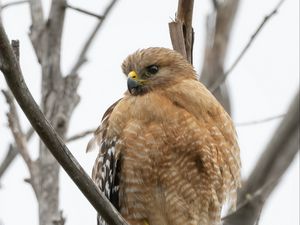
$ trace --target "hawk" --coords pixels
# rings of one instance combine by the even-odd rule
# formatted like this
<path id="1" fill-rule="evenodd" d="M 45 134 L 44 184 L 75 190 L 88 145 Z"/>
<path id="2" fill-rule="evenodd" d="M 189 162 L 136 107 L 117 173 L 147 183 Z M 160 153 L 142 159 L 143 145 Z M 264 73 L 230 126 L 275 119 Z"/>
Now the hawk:
<path id="1" fill-rule="evenodd" d="M 128 90 L 123 97 L 108 108 L 103 117 L 102 122 L 88 146 L 89 151 L 97 143 L 99 147 L 99 153 L 93 168 L 92 177 L 95 183 L 127 221 L 132 225 L 215 225 L 220 223 L 221 208 L 227 199 L 234 201 L 236 195 L 236 191 L 240 184 L 240 164 L 239 149 L 234 126 L 229 116 L 211 93 L 196 78 L 196 74 L 193 68 L 182 55 L 170 49 L 156 47 L 139 50 L 128 56 L 122 64 L 122 69 L 127 78 Z M 97 223 L 101 225 L 106 224 L 99 214 Z"/>

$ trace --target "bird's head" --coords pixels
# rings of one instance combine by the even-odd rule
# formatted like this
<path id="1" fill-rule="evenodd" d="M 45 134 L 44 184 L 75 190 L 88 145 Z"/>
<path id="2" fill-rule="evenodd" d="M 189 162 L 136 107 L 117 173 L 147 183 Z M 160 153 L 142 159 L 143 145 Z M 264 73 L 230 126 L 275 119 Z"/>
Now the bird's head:
<path id="1" fill-rule="evenodd" d="M 157 88 L 161 89 L 178 82 L 184 79 L 196 79 L 196 74 L 192 66 L 182 55 L 177 52 L 170 49 L 164 48 L 155 47 L 139 50 L 128 56 L 124 61 L 122 65 L 122 69 L 127 78 L 128 91 L 133 95 L 141 95 L 153 90 Z"/>

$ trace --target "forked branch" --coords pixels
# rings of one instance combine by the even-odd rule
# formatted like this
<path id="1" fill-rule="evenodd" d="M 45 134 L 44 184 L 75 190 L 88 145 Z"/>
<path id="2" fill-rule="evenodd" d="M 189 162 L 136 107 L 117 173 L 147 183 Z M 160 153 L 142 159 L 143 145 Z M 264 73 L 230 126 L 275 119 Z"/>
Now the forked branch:
<path id="1" fill-rule="evenodd" d="M 89 176 L 85 172 L 71 153 L 57 133 L 43 114 L 34 100 L 23 78 L 21 70 L 9 42 L 3 27 L 0 22 L 0 43 L 1 41 L 0 50 L 1 54 L 0 57 L 6 66 L 0 66 L 0 69 L 4 75 L 8 85 L 31 124 L 53 155 L 94 207 L 109 224 L 114 225 L 128 225 L 118 212 L 99 190 Z"/>

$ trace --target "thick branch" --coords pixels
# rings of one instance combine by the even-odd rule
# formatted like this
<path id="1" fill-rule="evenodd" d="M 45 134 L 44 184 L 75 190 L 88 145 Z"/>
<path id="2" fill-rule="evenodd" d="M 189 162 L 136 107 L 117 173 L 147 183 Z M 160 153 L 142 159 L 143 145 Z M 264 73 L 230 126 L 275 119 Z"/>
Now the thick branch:
<path id="1" fill-rule="evenodd" d="M 243 57 L 247 51 L 253 43 L 256 38 L 266 24 L 278 11 L 280 7 L 283 3 L 286 0 L 280 0 L 280 1 L 270 13 L 264 17 L 263 21 L 261 23 L 257 28 L 253 34 L 251 35 L 250 39 L 238 56 L 234 61 L 232 65 L 228 68 L 226 72 L 216 80 L 215 81 L 209 88 L 211 92 L 215 92 L 222 83 L 226 80 L 229 75 L 234 69 Z"/>
<path id="2" fill-rule="evenodd" d="M 178 7 L 175 20 L 174 22 L 169 23 L 169 31 L 174 51 L 175 50 L 182 54 L 192 65 L 193 61 L 193 48 L 194 34 L 192 26 L 192 22 L 193 10 L 194 1 L 192 0 L 179 0 L 178 5 Z"/>
<path id="3" fill-rule="evenodd" d="M 109 13 L 110 13 L 114 6 L 117 2 L 119 0 L 111 0 L 110 4 L 108 5 L 103 14 L 103 19 L 99 20 L 94 29 L 91 33 L 84 45 L 79 55 L 79 56 L 71 70 L 69 74 L 73 75 L 77 73 L 80 68 L 87 60 L 86 55 L 96 35 L 102 26 Z"/>
<path id="4" fill-rule="evenodd" d="M 37 56 L 39 62 L 41 62 L 41 52 L 42 50 L 40 48 L 42 41 L 42 34 L 44 27 L 44 15 L 41 0 L 30 0 L 29 2 L 30 8 L 30 12 L 32 23 L 30 30 L 30 38 Z"/>
<path id="5" fill-rule="evenodd" d="M 201 75 L 200 79 L 205 85 L 209 87 L 224 74 L 224 64 L 225 60 L 230 39 L 230 35 L 237 10 L 239 4 L 239 0 L 227 0 L 219 3 L 216 11 L 212 12 L 207 18 L 206 43 L 205 53 Z M 229 114 L 231 111 L 230 101 L 227 87 L 228 86 L 224 85 L 218 88 L 214 94 L 224 107 Z"/>
<path id="6" fill-rule="evenodd" d="M 240 218 L 239 214 L 251 214 L 253 210 L 253 209 L 257 208 L 256 213 L 257 217 L 254 221 L 253 219 L 253 224 L 256 225 L 259 219 L 263 204 L 264 204 L 270 192 L 273 185 L 276 185 L 275 181 L 266 184 L 258 190 L 253 194 L 251 195 L 247 195 L 245 200 L 241 203 L 238 206 L 235 212 L 229 214 L 222 218 L 223 222 L 225 220 L 224 225 L 231 225 L 232 221 L 235 221 L 234 224 L 244 224 L 244 216 Z M 250 216 L 249 215 L 245 215 L 245 218 Z"/>
<path id="7" fill-rule="evenodd" d="M 231 225 L 237 225 L 241 224 L 248 225 L 253 225 L 257 219 L 264 204 L 264 200 L 268 197 L 275 188 L 280 179 L 293 160 L 299 149 L 299 91 L 298 91 L 286 115 L 275 132 L 266 149 L 261 156 L 246 183 L 239 194 L 239 202 L 243 202 L 248 196 L 252 196 L 256 191 L 260 189 L 265 185 L 269 183 L 273 183 L 263 195 L 263 201 L 259 201 L 255 204 L 251 204 L 238 211 L 235 215 L 230 217 L 226 220 L 226 224 Z"/>
<path id="8" fill-rule="evenodd" d="M 26 85 L 22 75 L 21 70 L 14 55 L 2 25 L 0 23 L 0 50 L 3 54 L 5 63 L 10 66 L 6 68 L 0 67 L 0 69 L 3 73 L 7 82 L 7 83 L 19 104 L 35 130 L 49 149 L 53 155 L 58 161 L 87 198 L 95 208 L 108 223 L 112 225 L 128 225 L 113 206 L 99 190 L 74 157 L 70 152 L 59 136 L 45 117 L 34 100 Z"/>
<path id="9" fill-rule="evenodd" d="M 10 165 L 18 154 L 19 151 L 15 145 L 11 144 L 10 144 L 6 154 L 3 160 L 0 164 L 0 181 L 1 179 L 1 178 L 7 170 L 8 169 Z M 66 141 L 67 143 L 86 137 L 88 135 L 92 134 L 96 129 L 97 128 L 93 129 L 92 129 L 84 131 L 69 137 Z M 26 134 L 26 140 L 29 141 L 32 136 L 34 132 L 34 131 L 31 127 Z"/>

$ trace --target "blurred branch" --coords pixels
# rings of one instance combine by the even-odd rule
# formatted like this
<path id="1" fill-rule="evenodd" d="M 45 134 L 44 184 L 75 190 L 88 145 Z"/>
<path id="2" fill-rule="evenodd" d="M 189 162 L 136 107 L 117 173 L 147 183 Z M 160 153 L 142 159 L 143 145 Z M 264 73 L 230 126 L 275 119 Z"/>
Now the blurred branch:
<path id="1" fill-rule="evenodd" d="M 96 128 L 94 129 L 92 129 L 81 132 L 68 138 L 66 141 L 67 142 L 75 141 L 76 140 L 84 137 L 95 132 Z"/>
<path id="2" fill-rule="evenodd" d="M 219 5 L 218 0 L 212 0 L 213 5 L 215 10 L 217 10 Z"/>
<path id="3" fill-rule="evenodd" d="M 239 202 L 245 201 L 249 195 L 253 195 L 258 190 L 259 190 L 267 184 L 272 183 L 263 195 L 263 202 L 259 202 L 256 204 L 250 204 L 246 207 L 242 208 L 233 215 L 235 216 L 228 217 L 225 221 L 224 225 L 253 225 L 259 216 L 264 202 L 269 196 L 279 182 L 280 179 L 294 159 L 299 150 L 299 89 L 291 104 L 287 113 L 276 130 L 269 142 L 265 150 L 256 164 L 247 181 L 241 190 L 238 197 Z"/>
<path id="4" fill-rule="evenodd" d="M 209 89 L 211 92 L 215 92 L 222 83 L 226 80 L 229 75 L 234 69 L 243 57 L 258 35 L 267 22 L 277 13 L 280 7 L 284 2 L 286 0 L 280 0 L 280 1 L 275 7 L 269 14 L 265 16 L 263 20 L 252 35 L 251 35 L 250 39 L 231 66 L 228 69 L 222 76 L 218 76 L 220 77 L 210 86 L 209 85 Z"/>
<path id="5" fill-rule="evenodd" d="M 1 43 L 0 48 L 1 56 L 7 67 L 0 67 L 0 69 L 4 75 L 8 85 L 20 106 L 36 131 L 53 155 L 62 166 L 82 192 L 99 213 L 106 221 L 108 224 L 115 225 L 128 225 L 118 212 L 100 191 L 91 179 L 85 172 L 71 153 L 49 122 L 45 117 L 34 100 L 25 82 L 20 68 L 14 55 L 3 27 L 0 23 L 0 41 Z"/>
<path id="6" fill-rule="evenodd" d="M 224 64 L 230 40 L 230 36 L 233 24 L 240 0 L 227 0 L 218 2 L 218 7 L 211 13 L 207 16 L 206 40 L 205 47 L 205 52 L 203 61 L 203 65 L 200 78 L 200 81 L 208 87 L 210 87 L 214 82 L 222 77 L 224 70 Z M 221 86 L 213 93 L 229 114 L 231 113 L 231 106 L 228 92 L 228 88 L 226 84 Z"/>
<path id="7" fill-rule="evenodd" d="M 14 144 L 10 144 L 8 149 L 6 155 L 0 165 L 0 181 L 1 179 L 1 178 L 9 167 L 10 165 L 18 154 L 19 150 L 18 150 L 16 145 Z M 25 135 L 26 137 L 26 141 L 28 142 L 32 136 L 34 132 L 34 129 L 32 128 L 30 128 Z"/>
<path id="8" fill-rule="evenodd" d="M 18 154 L 18 150 L 17 150 L 15 145 L 10 144 L 9 147 L 9 148 L 2 162 L 1 161 L 0 170 L 0 181 L 1 179 L 1 178 L 6 171 L 9 167 L 12 162 Z"/>
<path id="9" fill-rule="evenodd" d="M 9 111 L 7 114 L 10 129 L 14 137 L 17 149 L 26 164 L 30 174 L 30 182 L 35 193 L 37 197 L 38 196 L 37 185 L 37 183 L 33 181 L 36 180 L 35 174 L 36 174 L 33 167 L 33 162 L 29 154 L 29 152 L 27 146 L 27 141 L 25 135 L 23 134 L 16 108 L 14 102 L 14 98 L 10 91 L 8 91 L 2 90 L 3 95 L 4 95 L 9 106 Z"/>
<path id="10" fill-rule="evenodd" d="M 28 168 L 30 176 L 30 179 L 28 179 L 31 184 L 37 199 L 39 194 L 38 187 L 39 187 L 37 182 L 38 178 L 38 171 L 37 171 L 34 163 L 29 154 L 29 152 L 27 146 L 27 138 L 24 134 L 22 130 L 14 101 L 14 97 L 11 92 L 10 90 L 4 91 L 6 90 L 2 90 L 2 92 L 9 106 L 9 112 L 7 113 L 8 121 L 9 126 L 14 138 L 18 152 L 19 152 Z M 15 59 L 18 66 L 19 66 L 19 60 L 20 56 L 19 47 L 19 41 L 17 40 L 12 40 L 11 45 L 12 50 L 14 58 Z M 31 136 L 30 132 L 29 130 L 29 135 Z"/>
<path id="11" fill-rule="evenodd" d="M 41 0 L 30 0 L 29 3 L 30 8 L 30 12 L 32 23 L 30 30 L 29 36 L 33 46 L 35 52 L 39 63 L 41 63 L 42 53 L 42 48 L 41 48 L 43 40 L 42 36 L 45 25 L 44 16 Z"/>
<path id="12" fill-rule="evenodd" d="M 87 15 L 95 17 L 100 20 L 104 19 L 104 16 L 101 16 L 89 11 L 73 6 L 68 3 L 66 3 L 66 7 L 82 13 Z"/>
<path id="13" fill-rule="evenodd" d="M 10 112 L 7 114 L 9 119 L 9 125 L 11 129 L 12 133 L 13 132 L 15 131 L 11 128 L 13 127 L 17 127 L 15 129 L 19 130 L 21 129 L 16 109 L 14 104 L 14 100 L 12 96 L 11 95 L 10 91 L 4 91 L 4 90 L 2 91 L 10 108 Z M 11 144 L 10 143 L 7 153 L 0 166 L 0 179 L 14 159 L 18 153 L 18 152 L 22 151 L 22 149 L 18 150 L 18 146 Z M 19 41 L 17 41 L 13 40 L 11 44 L 12 45 L 12 49 L 14 53 L 14 56 L 19 65 L 19 55 L 20 57 L 19 50 Z M 33 129 L 31 128 L 26 134 L 26 142 L 29 140 L 33 133 Z M 3 55 L 2 57 L 0 53 L 0 61 L 2 60 L 3 62 Z M 0 3 L 0 8 L 1 6 L 1 1 Z M 24 157 L 26 158 L 30 157 L 28 156 L 29 157 Z"/>
<path id="14" fill-rule="evenodd" d="M 0 182 L 2 177 L 18 154 L 19 150 L 17 148 L 14 144 L 10 144 L 6 154 L 3 160 L 0 164 Z M 81 132 L 70 137 L 65 141 L 67 142 L 71 142 L 77 140 L 93 133 L 96 129 L 97 128 L 93 129 L 92 129 Z M 30 128 L 26 134 L 26 140 L 29 141 L 32 136 L 34 132 L 34 129 Z"/>
<path id="15" fill-rule="evenodd" d="M 179 0 L 178 3 L 178 7 L 175 19 L 175 21 L 169 23 L 169 31 L 173 47 L 173 49 L 177 51 L 183 55 L 192 65 L 193 61 L 193 52 L 194 32 L 192 26 L 193 9 L 194 1 L 195 0 Z"/>
<path id="16" fill-rule="evenodd" d="M 30 156 L 27 148 L 27 144 L 25 136 L 22 131 L 22 130 L 17 112 L 17 110 L 14 103 L 14 99 L 12 95 L 9 91 L 2 90 L 2 92 L 5 97 L 6 101 L 9 106 L 9 111 L 7 114 L 10 129 L 13 135 L 16 142 L 17 147 L 20 153 L 28 167 L 29 168 L 31 168 L 32 160 Z"/>
<path id="17" fill-rule="evenodd" d="M 4 10 L 4 9 L 9 7 L 18 5 L 30 2 L 28 0 L 25 0 L 21 1 L 15 1 L 4 4 L 3 3 L 0 10 Z"/>
<path id="18" fill-rule="evenodd" d="M 240 126 L 238 127 L 243 126 L 254 125 L 264 123 L 278 119 L 283 117 L 287 114 L 279 114 L 281 115 L 271 116 L 273 117 L 268 117 L 263 119 L 251 121 L 245 122 L 235 123 L 235 126 Z"/>
<path id="19" fill-rule="evenodd" d="M 102 26 L 102 25 L 105 20 L 105 19 L 111 11 L 118 0 L 111 0 L 110 4 L 108 5 L 103 14 L 103 18 L 99 20 L 88 38 L 83 46 L 79 55 L 69 74 L 73 75 L 77 73 L 80 68 L 87 60 L 86 55 L 96 35 Z"/>
<path id="20" fill-rule="evenodd" d="M 238 216 L 239 212 L 243 211 L 244 210 L 248 211 L 250 209 L 248 208 L 255 207 L 260 208 L 259 215 L 260 216 L 261 211 L 262 207 L 266 200 L 270 192 L 271 187 L 277 184 L 273 181 L 271 181 L 259 189 L 253 194 L 252 195 L 248 194 L 243 202 L 239 204 L 236 210 L 236 211 L 233 212 L 229 214 L 222 218 L 223 221 L 226 221 L 237 216 Z M 224 225 L 230 225 L 225 222 Z M 257 221 L 257 219 L 255 222 L 256 225 Z"/>
<path id="21" fill-rule="evenodd" d="M 10 144 L 6 155 L 4 159 L 0 165 L 0 181 L 2 176 L 3 175 L 9 166 L 18 154 L 19 151 L 18 150 L 16 146 L 12 144 Z M 70 142 L 83 138 L 88 135 L 92 134 L 97 129 L 95 128 L 96 129 L 92 129 L 81 132 L 70 137 L 66 140 L 66 142 Z M 27 142 L 31 137 L 34 132 L 34 131 L 31 127 L 28 132 L 25 134 Z"/>

